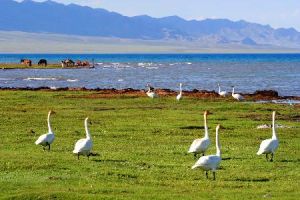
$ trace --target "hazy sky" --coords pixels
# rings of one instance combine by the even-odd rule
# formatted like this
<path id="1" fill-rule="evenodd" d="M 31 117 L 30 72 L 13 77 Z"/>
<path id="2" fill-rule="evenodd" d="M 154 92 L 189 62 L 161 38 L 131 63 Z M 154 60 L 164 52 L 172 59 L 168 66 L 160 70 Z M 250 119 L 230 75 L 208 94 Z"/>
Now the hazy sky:
<path id="1" fill-rule="evenodd" d="M 265 24 L 270 24 L 271 26 L 276 28 L 281 27 L 293 27 L 300 30 L 300 0 L 55 0 L 55 1 L 66 4 L 73 3 L 98 8 L 102 8 L 117 12 L 128 16 L 132 16 L 146 14 L 155 17 L 160 17 L 173 15 L 177 15 L 186 19 L 222 18 L 225 18 L 233 20 L 243 20 Z M 34 0 L 37 1 L 45 1 L 43 0 Z"/>

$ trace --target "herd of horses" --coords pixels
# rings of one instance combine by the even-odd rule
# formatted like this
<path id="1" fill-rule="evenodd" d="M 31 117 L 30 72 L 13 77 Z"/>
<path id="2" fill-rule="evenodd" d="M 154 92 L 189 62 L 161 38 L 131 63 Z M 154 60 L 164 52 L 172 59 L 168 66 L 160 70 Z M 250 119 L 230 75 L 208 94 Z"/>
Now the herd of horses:
<path id="1" fill-rule="evenodd" d="M 79 60 L 75 62 L 74 61 L 70 59 L 66 59 L 66 60 L 61 61 L 61 64 L 62 68 L 69 67 L 90 67 L 90 63 L 87 61 L 81 61 Z M 29 67 L 32 66 L 32 60 L 28 59 L 21 59 L 20 63 L 24 65 L 29 66 Z M 47 64 L 48 64 L 46 59 L 40 59 L 38 63 L 38 66 L 45 66 L 46 68 Z"/>

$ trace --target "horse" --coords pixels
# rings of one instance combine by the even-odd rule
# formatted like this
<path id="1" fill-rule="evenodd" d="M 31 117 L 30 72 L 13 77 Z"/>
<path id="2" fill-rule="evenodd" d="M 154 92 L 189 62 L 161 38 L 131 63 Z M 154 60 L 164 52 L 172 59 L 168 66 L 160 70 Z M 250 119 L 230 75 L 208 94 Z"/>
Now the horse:
<path id="1" fill-rule="evenodd" d="M 21 61 L 21 64 L 29 66 L 32 66 L 32 61 L 28 59 L 21 59 L 20 63 Z"/>
<path id="2" fill-rule="evenodd" d="M 87 61 L 82 61 L 78 60 L 78 62 L 77 60 L 75 65 L 79 67 L 89 67 L 90 65 L 91 64 Z"/>
<path id="3" fill-rule="evenodd" d="M 45 59 L 40 59 L 39 63 L 38 61 L 38 66 L 43 65 L 46 67 L 47 65 L 47 60 Z"/>
<path id="4" fill-rule="evenodd" d="M 71 67 L 69 66 L 73 67 L 75 64 L 76 63 L 72 60 L 68 59 L 67 60 L 61 61 L 62 67 L 62 68 L 67 67 Z"/>

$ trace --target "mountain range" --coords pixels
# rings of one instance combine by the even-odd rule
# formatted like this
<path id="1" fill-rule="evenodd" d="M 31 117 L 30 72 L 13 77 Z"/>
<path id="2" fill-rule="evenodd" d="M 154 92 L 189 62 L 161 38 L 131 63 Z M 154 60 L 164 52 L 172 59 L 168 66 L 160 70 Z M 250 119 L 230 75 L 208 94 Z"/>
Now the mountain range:
<path id="1" fill-rule="evenodd" d="M 25 0 L 22 2 L 16 2 L 12 0 L 0 0 L 0 31 L 17 31 L 33 33 L 42 33 L 84 36 L 138 40 L 184 41 L 189 42 L 196 42 L 200 45 L 211 46 L 219 46 L 234 45 L 266 47 L 300 48 L 300 32 L 292 28 L 283 28 L 275 29 L 268 25 L 264 25 L 242 21 L 233 21 L 226 19 L 186 20 L 177 16 L 172 16 L 160 18 L 154 18 L 146 15 L 130 17 L 98 8 L 94 9 L 89 7 L 73 4 L 65 5 L 53 1 L 37 2 L 29 0 Z"/>

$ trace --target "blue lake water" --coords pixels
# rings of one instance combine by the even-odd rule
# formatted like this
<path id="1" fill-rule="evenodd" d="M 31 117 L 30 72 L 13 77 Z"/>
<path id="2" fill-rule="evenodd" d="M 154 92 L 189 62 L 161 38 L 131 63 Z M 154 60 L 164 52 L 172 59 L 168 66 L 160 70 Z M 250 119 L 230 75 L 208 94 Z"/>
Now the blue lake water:
<path id="1" fill-rule="evenodd" d="M 217 83 L 221 84 L 223 90 L 230 91 L 232 85 L 236 86 L 236 92 L 253 92 L 257 90 L 271 89 L 277 91 L 282 95 L 293 95 L 300 96 L 300 54 L 0 54 L 0 63 L 18 63 L 20 59 L 25 58 L 31 59 L 35 62 L 42 58 L 46 59 L 51 63 L 57 63 L 67 58 L 75 60 L 94 60 L 97 66 L 93 69 L 52 69 L 0 70 L 0 87 L 39 87 L 43 86 L 54 87 L 75 87 L 98 88 L 127 88 L 144 89 L 146 84 L 149 83 L 156 87 L 163 88 L 178 89 L 178 83 L 182 81 L 184 90 L 200 89 L 211 90 L 217 90 Z"/>

